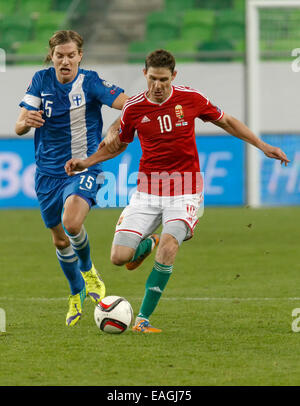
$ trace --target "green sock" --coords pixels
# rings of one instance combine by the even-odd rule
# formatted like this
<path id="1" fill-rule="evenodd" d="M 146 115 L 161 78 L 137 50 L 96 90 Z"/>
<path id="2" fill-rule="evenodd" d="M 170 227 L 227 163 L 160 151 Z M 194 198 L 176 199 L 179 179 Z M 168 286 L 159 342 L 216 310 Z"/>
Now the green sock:
<path id="1" fill-rule="evenodd" d="M 138 317 L 142 317 L 148 319 L 155 309 L 166 285 L 171 275 L 172 271 L 173 265 L 169 265 L 171 266 L 161 264 L 155 261 L 154 266 L 146 282 L 146 290 L 141 307 L 139 312 Z"/>
<path id="2" fill-rule="evenodd" d="M 151 238 L 147 238 L 143 240 L 142 240 L 138 246 L 132 259 L 131 258 L 131 262 L 135 261 L 136 259 L 145 254 L 147 254 L 151 251 L 152 247 L 153 240 Z"/>

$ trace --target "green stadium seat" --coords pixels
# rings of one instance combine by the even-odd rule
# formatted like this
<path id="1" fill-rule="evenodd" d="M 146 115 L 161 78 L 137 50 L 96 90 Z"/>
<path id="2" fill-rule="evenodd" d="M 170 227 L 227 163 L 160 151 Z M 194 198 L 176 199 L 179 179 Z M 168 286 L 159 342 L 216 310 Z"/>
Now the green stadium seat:
<path id="1" fill-rule="evenodd" d="M 233 51 L 233 46 L 232 42 L 224 39 L 225 40 L 220 40 L 218 41 L 214 40 L 205 42 L 201 44 L 200 45 L 198 49 L 200 51 Z M 231 56 L 219 56 L 214 58 L 208 57 L 199 57 L 200 61 L 207 61 L 211 62 L 220 61 L 230 61 L 234 58 Z"/>
<path id="2" fill-rule="evenodd" d="M 215 14 L 213 10 L 197 9 L 199 10 L 186 11 L 183 17 L 181 35 L 183 39 L 190 40 L 197 40 L 198 42 L 202 42 L 207 41 L 212 39 L 215 20 Z"/>
<path id="3" fill-rule="evenodd" d="M 47 41 L 47 43 L 49 39 L 57 30 L 61 29 L 65 18 L 65 13 L 61 12 L 50 12 L 46 14 L 41 14 L 36 23 L 36 35 L 37 35 L 35 39 L 39 41 Z"/>
<path id="4" fill-rule="evenodd" d="M 244 39 L 238 40 L 240 41 L 235 42 L 234 46 L 234 50 L 238 52 L 243 54 L 243 57 L 235 57 L 234 60 L 237 61 L 244 61 L 244 60 L 246 56 L 245 51 L 246 53 L 246 40 Z"/>
<path id="5" fill-rule="evenodd" d="M 189 10 L 184 13 L 183 20 L 183 26 L 187 25 L 191 25 L 204 24 L 208 26 L 214 25 L 215 21 L 215 12 L 212 10 L 200 9 L 196 9 L 194 10 Z"/>
<path id="6" fill-rule="evenodd" d="M 12 42 L 10 43 L 29 40 L 32 38 L 32 23 L 30 19 L 25 19 L 20 16 L 14 15 L 4 17 L 1 23 L 1 34 L 3 41 L 7 43 Z"/>
<path id="7" fill-rule="evenodd" d="M 130 56 L 129 61 L 131 63 L 144 63 L 146 55 L 151 52 L 155 50 L 155 49 L 164 48 L 164 41 L 156 43 L 152 41 L 135 41 L 137 42 L 132 42 L 129 44 L 128 51 Z"/>
<path id="8" fill-rule="evenodd" d="M 246 39 L 244 38 L 234 42 L 234 51 L 238 54 L 233 57 L 232 61 L 237 62 L 244 62 L 246 57 Z"/>
<path id="9" fill-rule="evenodd" d="M 163 40 L 169 40 L 177 38 L 179 35 L 179 27 L 180 29 L 179 20 L 177 14 L 166 12 L 153 12 L 147 16 L 146 25 L 147 26 L 146 31 L 146 39 L 149 41 L 153 41 L 157 42 Z"/>
<path id="10" fill-rule="evenodd" d="M 41 14 L 38 20 L 38 27 L 43 27 L 43 28 L 47 26 L 52 27 L 59 27 L 64 21 L 65 17 L 65 13 L 63 12 L 55 11 L 57 12 L 52 11 L 52 12 Z"/>
<path id="11" fill-rule="evenodd" d="M 0 14 L 7 15 L 13 14 L 16 10 L 16 0 L 0 0 Z"/>
<path id="12" fill-rule="evenodd" d="M 165 8 L 168 12 L 173 11 L 179 13 L 188 9 L 192 9 L 195 8 L 195 0 L 165 0 Z"/>
<path id="13" fill-rule="evenodd" d="M 232 7 L 232 4 L 234 0 L 195 0 L 195 7 L 198 8 L 212 9 L 213 10 L 227 9 Z M 243 0 L 241 1 L 245 1 L 247 0 Z"/>
<path id="14" fill-rule="evenodd" d="M 17 44 L 19 43 L 3 40 L 5 39 L 1 38 L 0 43 L 0 48 L 5 50 L 6 53 L 15 53 L 17 48 Z"/>
<path id="15" fill-rule="evenodd" d="M 178 40 L 173 40 L 166 43 L 165 48 L 167 50 L 173 54 L 174 54 L 177 63 L 188 62 L 195 62 L 196 58 L 193 54 L 194 54 L 198 52 L 198 42 L 194 40 L 176 39 Z M 183 55 L 186 54 L 188 55 Z"/>
<path id="16" fill-rule="evenodd" d="M 17 63 L 20 65 L 42 65 L 45 59 L 48 52 L 48 48 L 47 43 L 38 41 L 28 41 L 20 44 L 17 48 L 16 54 L 20 56 L 23 56 L 24 59 L 21 61 Z"/>
<path id="17" fill-rule="evenodd" d="M 48 50 L 48 48 L 47 43 L 39 41 L 29 41 L 23 43 L 19 46 L 17 50 L 17 54 L 24 55 L 43 55 L 46 57 Z"/>
<path id="18" fill-rule="evenodd" d="M 238 10 L 233 10 L 227 9 L 229 10 L 221 10 L 216 13 L 215 36 L 215 40 L 225 40 L 230 41 L 237 42 L 245 38 L 245 17 L 244 13 Z"/>
<path id="19" fill-rule="evenodd" d="M 237 10 L 244 12 L 245 10 L 246 0 L 233 0 L 233 7 L 236 11 Z"/>
<path id="20" fill-rule="evenodd" d="M 17 2 L 17 12 L 19 12 L 23 14 L 30 14 L 34 12 L 44 13 L 48 12 L 51 8 L 51 1 L 53 0 L 23 0 Z"/>
<path id="21" fill-rule="evenodd" d="M 213 31 L 212 27 L 199 26 L 197 27 L 184 27 L 182 30 L 182 38 L 186 39 L 187 40 L 193 40 L 198 39 L 199 42 L 202 42 L 207 41 L 212 39 L 213 35 Z"/>
<path id="22" fill-rule="evenodd" d="M 224 40 L 231 41 L 234 43 L 238 42 L 242 39 L 245 38 L 245 29 L 244 27 L 240 27 L 234 26 L 236 27 L 224 26 L 217 26 L 216 30 L 215 31 L 215 39 L 218 40 Z"/>
<path id="23" fill-rule="evenodd" d="M 72 2 L 74 0 L 51 0 L 52 2 L 52 8 L 53 10 L 62 11 L 66 11 Z"/>

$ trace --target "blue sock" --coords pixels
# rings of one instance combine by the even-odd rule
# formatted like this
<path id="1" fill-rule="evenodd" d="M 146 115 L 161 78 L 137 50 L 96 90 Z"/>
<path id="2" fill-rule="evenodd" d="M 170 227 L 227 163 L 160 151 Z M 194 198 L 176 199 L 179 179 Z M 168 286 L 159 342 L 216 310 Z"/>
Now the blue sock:
<path id="1" fill-rule="evenodd" d="M 78 259 L 71 246 L 60 250 L 56 248 L 56 254 L 59 261 L 61 267 L 69 283 L 71 294 L 74 295 L 80 292 L 83 288 L 85 284 L 84 280 L 80 272 L 78 264 Z"/>
<path id="2" fill-rule="evenodd" d="M 80 233 L 76 235 L 72 235 L 68 233 L 67 234 L 71 243 L 71 245 L 73 249 L 79 260 L 79 267 L 82 272 L 84 272 L 89 271 L 92 267 L 92 263 L 90 255 L 90 246 L 88 236 L 84 226 L 82 226 Z"/>

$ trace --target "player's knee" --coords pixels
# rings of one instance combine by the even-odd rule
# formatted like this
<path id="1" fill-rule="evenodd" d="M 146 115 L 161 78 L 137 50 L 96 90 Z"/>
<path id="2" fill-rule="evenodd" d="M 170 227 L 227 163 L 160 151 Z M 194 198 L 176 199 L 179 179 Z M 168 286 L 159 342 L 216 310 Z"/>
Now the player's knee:
<path id="1" fill-rule="evenodd" d="M 53 243 L 56 248 L 60 250 L 67 248 L 70 244 L 68 238 L 62 238 L 54 237 L 53 239 Z"/>
<path id="2" fill-rule="evenodd" d="M 113 264 L 117 266 L 121 266 L 130 261 L 134 254 L 134 250 L 128 247 L 113 246 L 111 253 L 111 259 L 110 257 L 112 264 Z"/>
<path id="3" fill-rule="evenodd" d="M 71 224 L 67 226 L 65 224 L 64 226 L 66 230 L 69 235 L 74 236 L 79 234 L 81 230 L 81 224 L 79 225 L 73 224 Z"/>
<path id="4" fill-rule="evenodd" d="M 159 246 L 159 252 L 164 256 L 172 256 L 176 255 L 177 252 L 179 247 L 179 244 L 177 240 L 174 236 L 168 234 L 164 234 L 164 238 L 161 239 Z"/>
<path id="5" fill-rule="evenodd" d="M 122 258 L 121 258 L 116 254 L 111 254 L 111 258 L 110 258 L 113 265 L 120 266 L 124 265 L 126 262 L 123 261 Z"/>
<path id="6" fill-rule="evenodd" d="M 71 235 L 77 235 L 80 233 L 82 226 L 82 225 L 81 221 L 77 221 L 76 219 L 68 217 L 63 217 L 63 226 L 67 233 Z"/>

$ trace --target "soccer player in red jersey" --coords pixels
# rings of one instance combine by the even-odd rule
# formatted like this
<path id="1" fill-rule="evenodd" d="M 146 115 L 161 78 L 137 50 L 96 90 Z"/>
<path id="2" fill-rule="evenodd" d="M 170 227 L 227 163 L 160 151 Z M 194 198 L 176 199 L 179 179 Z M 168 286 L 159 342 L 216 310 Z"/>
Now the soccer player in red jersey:
<path id="1" fill-rule="evenodd" d="M 137 190 L 133 195 L 128 206 L 124 209 L 117 224 L 111 252 L 111 260 L 116 265 L 124 265 L 131 270 L 137 268 L 158 244 L 153 268 L 146 282 L 145 294 L 133 330 L 146 333 L 162 331 L 150 325 L 149 318 L 155 309 L 171 275 L 177 251 L 182 242 L 191 238 L 198 220 L 198 214 L 203 195 L 203 186 L 195 137 L 194 123 L 196 118 L 211 122 L 237 137 L 253 145 L 263 151 L 266 156 L 279 160 L 286 165 L 289 161 L 283 151 L 262 141 L 244 124 L 215 106 L 197 90 L 182 86 L 173 86 L 172 82 L 176 76 L 174 56 L 165 50 L 157 50 L 148 55 L 145 62 L 144 74 L 148 87 L 146 91 L 128 99 L 123 108 L 119 133 L 106 137 L 97 152 L 84 160 L 74 159 L 67 162 L 65 168 L 69 175 L 102 161 L 112 158 L 126 149 L 128 143 L 132 142 L 136 131 L 142 147 L 142 157 L 140 161 Z M 152 233 L 162 224 L 161 237 Z"/>

